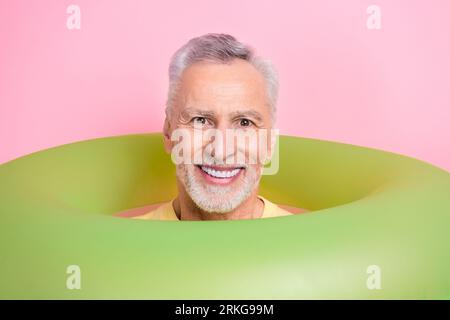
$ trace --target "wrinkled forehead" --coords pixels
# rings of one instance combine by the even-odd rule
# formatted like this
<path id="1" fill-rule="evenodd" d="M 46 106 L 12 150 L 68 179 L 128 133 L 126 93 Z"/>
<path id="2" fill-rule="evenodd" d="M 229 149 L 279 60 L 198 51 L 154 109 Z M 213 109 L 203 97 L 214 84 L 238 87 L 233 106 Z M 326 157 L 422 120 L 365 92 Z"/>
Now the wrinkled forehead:
<path id="1" fill-rule="evenodd" d="M 229 64 L 207 63 L 203 62 L 194 64 L 185 69 L 182 75 L 179 88 L 175 102 L 178 112 L 182 112 L 184 108 L 198 108 L 213 111 L 217 114 L 225 114 L 231 112 L 235 112 L 240 109 L 255 109 L 261 113 L 270 113 L 269 103 L 267 96 L 265 80 L 259 71 L 255 69 L 252 65 L 245 61 L 237 59 L 235 62 Z"/>

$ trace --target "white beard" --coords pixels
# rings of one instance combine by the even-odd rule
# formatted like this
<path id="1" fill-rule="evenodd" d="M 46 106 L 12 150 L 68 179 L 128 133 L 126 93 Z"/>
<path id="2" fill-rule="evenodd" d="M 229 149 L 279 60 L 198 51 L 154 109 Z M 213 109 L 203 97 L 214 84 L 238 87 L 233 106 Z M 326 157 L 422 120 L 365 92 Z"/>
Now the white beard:
<path id="1" fill-rule="evenodd" d="M 245 177 L 240 175 L 239 179 L 240 179 L 239 183 L 242 187 L 238 189 L 229 186 L 211 185 L 200 182 L 195 174 L 196 166 L 192 164 L 188 165 L 181 164 L 176 166 L 176 174 L 179 180 L 184 186 L 186 191 L 195 204 L 203 211 L 211 213 L 227 213 L 233 211 L 243 203 L 248 198 L 258 185 L 261 177 L 261 170 L 258 174 L 259 170 L 254 166 L 247 166 L 245 170 Z"/>

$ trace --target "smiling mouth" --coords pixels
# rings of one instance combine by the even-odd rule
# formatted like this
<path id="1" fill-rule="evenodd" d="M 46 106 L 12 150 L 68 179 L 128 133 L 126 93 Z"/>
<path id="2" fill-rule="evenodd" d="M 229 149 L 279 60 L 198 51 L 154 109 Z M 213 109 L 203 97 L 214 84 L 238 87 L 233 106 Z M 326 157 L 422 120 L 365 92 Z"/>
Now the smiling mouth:
<path id="1" fill-rule="evenodd" d="M 245 169 L 244 167 L 227 167 L 213 166 L 197 165 L 197 166 L 202 172 L 211 177 L 217 179 L 223 179 L 225 180 L 233 178 L 237 176 L 241 171 Z"/>

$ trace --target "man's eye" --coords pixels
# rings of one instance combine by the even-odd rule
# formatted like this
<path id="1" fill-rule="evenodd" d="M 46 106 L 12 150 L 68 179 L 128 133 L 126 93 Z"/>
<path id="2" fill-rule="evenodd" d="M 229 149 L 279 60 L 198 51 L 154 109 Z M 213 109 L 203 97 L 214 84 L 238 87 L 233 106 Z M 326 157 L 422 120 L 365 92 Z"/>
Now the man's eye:
<path id="1" fill-rule="evenodd" d="M 240 119 L 239 123 L 240 125 L 240 126 L 244 127 L 248 127 L 252 125 L 252 121 L 251 121 L 247 119 Z"/>
<path id="2" fill-rule="evenodd" d="M 204 117 L 194 117 L 192 120 L 194 124 L 205 125 L 207 122 L 206 118 Z"/>

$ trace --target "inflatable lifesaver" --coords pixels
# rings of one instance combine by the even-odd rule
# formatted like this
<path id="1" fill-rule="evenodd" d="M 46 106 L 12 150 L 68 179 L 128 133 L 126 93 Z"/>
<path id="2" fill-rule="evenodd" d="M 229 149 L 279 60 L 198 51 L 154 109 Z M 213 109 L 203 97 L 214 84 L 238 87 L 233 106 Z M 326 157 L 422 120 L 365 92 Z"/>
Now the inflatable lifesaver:
<path id="1" fill-rule="evenodd" d="M 278 203 L 312 210 L 304 214 L 267 219 L 223 221 L 145 221 L 114 217 L 115 213 L 126 209 L 171 200 L 176 194 L 174 167 L 162 146 L 160 134 L 137 134 L 89 140 L 65 145 L 28 155 L 0 166 L 0 298 L 77 299 L 81 298 L 192 299 L 297 299 L 308 298 L 407 299 L 450 298 L 450 173 L 418 160 L 387 152 L 345 144 L 311 139 L 282 136 L 280 140 L 280 165 L 278 174 L 263 177 L 259 193 Z M 69 286 L 70 266 L 78 268 L 81 285 L 75 289 Z"/>

